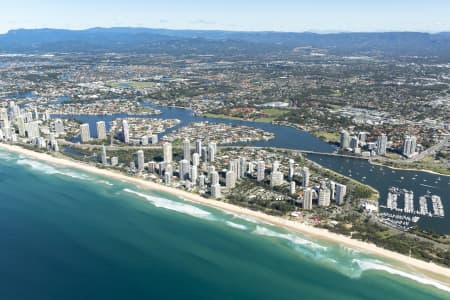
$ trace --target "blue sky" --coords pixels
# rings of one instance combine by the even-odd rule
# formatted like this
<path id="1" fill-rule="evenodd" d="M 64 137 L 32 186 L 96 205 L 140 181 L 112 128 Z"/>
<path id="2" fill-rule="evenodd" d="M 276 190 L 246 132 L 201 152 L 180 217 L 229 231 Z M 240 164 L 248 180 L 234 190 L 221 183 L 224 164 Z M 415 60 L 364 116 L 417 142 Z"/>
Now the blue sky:
<path id="1" fill-rule="evenodd" d="M 182 29 L 268 30 L 281 31 L 315 31 L 319 32 L 350 31 L 425 31 L 429 32 L 450 31 L 450 0 L 258 0 L 157 0 L 129 0 L 125 1 L 109 0 L 13 0 L 0 3 L 0 32 L 18 28 L 39 28 L 43 27 L 77 29 L 96 27 L 129 26 Z"/>

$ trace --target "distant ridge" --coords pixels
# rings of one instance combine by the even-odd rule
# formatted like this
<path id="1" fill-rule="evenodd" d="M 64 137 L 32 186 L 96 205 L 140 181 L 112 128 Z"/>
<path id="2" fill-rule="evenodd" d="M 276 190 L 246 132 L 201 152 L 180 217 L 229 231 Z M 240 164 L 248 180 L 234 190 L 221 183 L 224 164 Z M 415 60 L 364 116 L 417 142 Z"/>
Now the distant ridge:
<path id="1" fill-rule="evenodd" d="M 332 53 L 339 54 L 378 54 L 390 56 L 434 56 L 442 58 L 450 58 L 450 32 L 446 32 L 433 34 L 416 32 L 332 33 L 323 34 L 307 32 L 302 33 L 261 31 L 261 32 L 224 31 L 216 30 L 178 30 L 122 27 L 113 28 L 94 28 L 83 30 L 49 29 L 23 29 L 11 30 L 7 33 L 0 35 L 0 52 L 7 52 L 131 52 L 200 53 L 210 53 L 214 52 L 218 54 L 226 52 L 243 53 L 266 53 L 276 51 L 290 51 L 294 48 L 307 46 L 326 49 Z"/>

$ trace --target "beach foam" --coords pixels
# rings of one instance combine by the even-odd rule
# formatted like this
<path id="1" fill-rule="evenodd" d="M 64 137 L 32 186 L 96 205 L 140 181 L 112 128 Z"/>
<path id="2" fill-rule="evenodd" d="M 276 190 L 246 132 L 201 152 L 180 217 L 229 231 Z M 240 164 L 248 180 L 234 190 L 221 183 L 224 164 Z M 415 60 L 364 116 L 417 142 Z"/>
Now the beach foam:
<path id="1" fill-rule="evenodd" d="M 71 171 L 68 171 L 57 169 L 51 166 L 34 160 L 26 159 L 19 159 L 18 161 L 17 159 L 17 164 L 21 165 L 25 165 L 31 167 L 31 168 L 42 172 L 46 174 L 53 175 L 55 174 L 67 176 L 78 179 L 87 180 L 89 179 L 89 176 L 75 172 Z"/>
<path id="2" fill-rule="evenodd" d="M 98 183 L 104 184 L 108 186 L 113 186 L 115 185 L 110 182 L 105 180 L 101 180 L 97 182 L 100 182 Z"/>
<path id="3" fill-rule="evenodd" d="M 210 220 L 215 220 L 211 213 L 201 209 L 195 206 L 159 197 L 147 195 L 127 188 L 122 191 L 139 196 L 146 199 L 150 202 L 155 206 L 159 208 L 164 208 L 169 210 L 176 211 L 181 213 L 190 215 L 198 218 Z"/>
<path id="4" fill-rule="evenodd" d="M 247 230 L 247 226 L 240 224 L 235 223 L 230 221 L 226 221 L 226 224 L 231 227 L 238 229 L 245 230 Z"/>
<path id="5" fill-rule="evenodd" d="M 265 227 L 259 226 L 257 226 L 253 233 L 260 235 L 282 239 L 284 239 L 289 241 L 297 245 L 306 246 L 311 247 L 309 248 L 325 250 L 328 248 L 308 240 L 301 238 L 298 236 L 294 234 L 288 233 L 279 233 L 271 230 Z"/>
<path id="6" fill-rule="evenodd" d="M 428 278 L 418 275 L 399 270 L 391 266 L 378 261 L 364 260 L 354 259 L 353 262 L 357 264 L 360 268 L 362 272 L 371 270 L 382 271 L 395 275 L 410 279 L 425 285 L 430 285 L 450 293 L 450 287 L 432 279 Z"/>

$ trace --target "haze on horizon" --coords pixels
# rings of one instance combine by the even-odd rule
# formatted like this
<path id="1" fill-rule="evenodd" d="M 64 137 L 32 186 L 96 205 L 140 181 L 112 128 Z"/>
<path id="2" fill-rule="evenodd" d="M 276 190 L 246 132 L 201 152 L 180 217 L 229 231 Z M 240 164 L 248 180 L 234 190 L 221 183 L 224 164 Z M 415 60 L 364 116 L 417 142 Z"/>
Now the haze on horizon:
<path id="1" fill-rule="evenodd" d="M 36 1 L 32 0 L 17 0 L 13 2 L 2 3 L 0 13 L 0 34 L 12 29 L 25 28 L 49 28 L 82 29 L 97 27 L 140 27 L 178 29 L 200 29 L 244 31 L 341 32 L 417 31 L 426 32 L 450 31 L 450 1 L 444 0 L 379 0 L 375 1 L 347 0 L 318 0 L 314 1 L 298 0 L 250 0 L 246 1 L 230 0 L 226 1 L 208 0 L 187 1 L 181 0 L 167 0 L 163 1 L 145 0 L 114 1 L 108 0 L 89 1 L 85 0 Z"/>

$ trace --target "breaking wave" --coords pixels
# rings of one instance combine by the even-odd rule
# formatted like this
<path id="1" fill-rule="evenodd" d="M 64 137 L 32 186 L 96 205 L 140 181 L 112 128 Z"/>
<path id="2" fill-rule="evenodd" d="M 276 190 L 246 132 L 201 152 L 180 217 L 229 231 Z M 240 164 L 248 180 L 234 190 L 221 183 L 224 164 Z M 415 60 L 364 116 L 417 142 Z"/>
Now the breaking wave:
<path id="1" fill-rule="evenodd" d="M 147 200 L 152 203 L 155 207 L 168 209 L 169 210 L 175 211 L 195 217 L 208 220 L 215 220 L 215 219 L 210 212 L 201 209 L 195 206 L 159 197 L 147 195 L 147 194 L 140 193 L 136 191 L 127 188 L 122 191 L 139 196 Z"/>
<path id="2" fill-rule="evenodd" d="M 298 236 L 294 234 L 288 233 L 281 233 L 273 231 L 265 227 L 260 226 L 256 226 L 256 228 L 253 233 L 260 235 L 277 238 L 287 240 L 293 243 L 294 244 L 303 246 L 307 246 L 314 249 L 327 250 L 327 248 L 326 247 L 305 239 L 301 238 Z"/>
<path id="3" fill-rule="evenodd" d="M 363 260 L 355 259 L 352 261 L 358 265 L 362 272 L 371 270 L 382 271 L 395 275 L 403 277 L 426 285 L 430 285 L 450 293 L 450 287 L 437 281 L 414 274 L 403 271 L 395 268 L 389 265 L 381 263 L 382 262 L 377 261 Z"/>
<path id="4" fill-rule="evenodd" d="M 89 176 L 75 172 L 71 171 L 63 170 L 58 169 L 44 163 L 28 159 L 19 159 L 18 161 L 17 159 L 17 164 L 21 165 L 25 165 L 30 167 L 33 169 L 37 170 L 46 174 L 53 175 L 55 174 L 67 176 L 78 179 L 87 180 L 89 179 Z"/>
<path id="5" fill-rule="evenodd" d="M 115 185 L 110 182 L 105 180 L 101 180 L 97 182 L 99 182 L 99 183 L 109 186 L 113 186 Z"/>
<path id="6" fill-rule="evenodd" d="M 235 223 L 230 221 L 226 221 L 226 224 L 231 227 L 234 228 L 242 230 L 247 230 L 247 226 L 240 224 Z"/>

